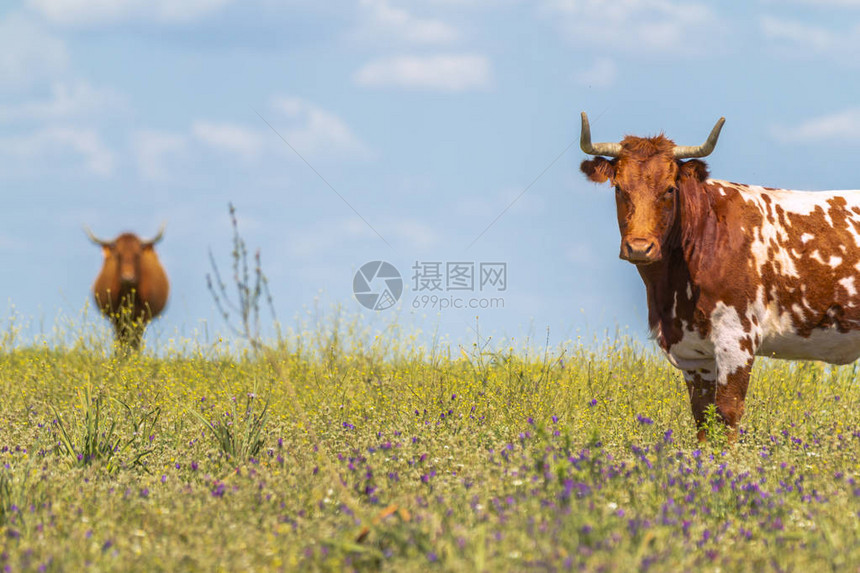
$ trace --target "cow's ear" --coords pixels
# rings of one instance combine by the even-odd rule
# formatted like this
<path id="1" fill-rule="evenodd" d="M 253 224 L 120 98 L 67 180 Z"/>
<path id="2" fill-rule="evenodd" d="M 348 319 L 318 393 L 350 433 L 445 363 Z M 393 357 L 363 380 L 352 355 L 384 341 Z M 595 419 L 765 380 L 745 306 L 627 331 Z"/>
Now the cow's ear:
<path id="1" fill-rule="evenodd" d="M 615 160 L 610 161 L 602 157 L 596 157 L 596 158 L 582 162 L 580 168 L 583 173 L 592 181 L 596 183 L 603 183 L 609 180 L 614 181 L 615 173 Z"/>
<path id="2" fill-rule="evenodd" d="M 104 245 L 102 247 L 103 255 L 106 259 L 107 258 L 111 256 L 111 249 L 108 245 Z"/>
<path id="3" fill-rule="evenodd" d="M 709 177 L 709 171 L 706 163 L 699 160 L 694 159 L 683 162 L 679 162 L 679 179 L 691 179 L 701 183 Z"/>

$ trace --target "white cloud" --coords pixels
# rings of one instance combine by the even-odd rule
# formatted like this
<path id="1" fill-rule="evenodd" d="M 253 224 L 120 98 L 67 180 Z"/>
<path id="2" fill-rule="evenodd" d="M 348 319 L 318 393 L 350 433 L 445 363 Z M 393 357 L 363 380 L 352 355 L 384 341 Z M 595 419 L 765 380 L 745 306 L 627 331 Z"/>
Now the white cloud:
<path id="1" fill-rule="evenodd" d="M 123 99 L 115 92 L 108 89 L 96 88 L 84 81 L 74 82 L 56 82 L 52 84 L 50 96 L 46 99 L 37 99 L 17 104 L 0 104 L 0 122 L 9 122 L 29 120 L 44 121 L 66 120 L 86 116 L 105 115 L 123 107 Z"/>
<path id="2" fill-rule="evenodd" d="M 268 127 L 253 127 L 247 124 L 212 120 L 196 120 L 187 131 L 138 130 L 131 136 L 130 145 L 140 175 L 147 179 L 164 180 L 170 177 L 171 167 L 179 158 L 192 159 L 213 151 L 223 156 L 248 164 L 255 163 L 267 157 L 292 153 Z M 372 156 L 371 151 L 339 117 L 312 103 L 297 97 L 277 97 L 272 99 L 269 107 L 272 112 L 267 119 L 290 144 L 304 157 L 332 156 L 366 158 Z"/>
<path id="3" fill-rule="evenodd" d="M 618 74 L 617 67 L 613 59 L 602 57 L 596 60 L 591 67 L 576 74 L 575 78 L 578 83 L 585 86 L 599 88 L 611 87 L 615 82 Z"/>
<path id="4" fill-rule="evenodd" d="M 354 134 L 344 121 L 331 112 L 301 98 L 280 96 L 272 98 L 269 108 L 279 115 L 267 118 L 281 136 L 304 157 L 335 154 L 366 158 L 371 155 L 369 148 Z M 209 147 L 237 155 L 246 162 L 258 159 L 262 154 L 270 152 L 291 152 L 269 128 L 253 128 L 238 124 L 224 122 L 198 121 L 192 125 L 192 134 L 196 141 Z M 287 125 L 282 128 L 278 118 L 285 118 Z"/>
<path id="5" fill-rule="evenodd" d="M 766 16 L 761 19 L 761 28 L 765 37 L 797 56 L 821 55 L 839 57 L 839 62 L 854 63 L 855 58 L 860 55 L 860 25 L 855 24 L 848 29 L 835 30 L 805 23 Z"/>
<path id="6" fill-rule="evenodd" d="M 341 119 L 332 113 L 316 105 L 297 97 L 277 97 L 272 100 L 270 107 L 287 118 L 290 124 L 281 134 L 300 154 L 309 156 L 325 153 L 347 154 L 365 158 L 371 155 L 369 148 L 361 141 Z"/>
<path id="7" fill-rule="evenodd" d="M 0 154 L 15 161 L 18 168 L 33 166 L 37 164 L 51 164 L 56 161 L 63 162 L 69 160 L 69 155 L 74 156 L 74 164 L 82 160 L 87 171 L 98 176 L 108 176 L 113 172 L 115 160 L 113 152 L 104 144 L 99 134 L 94 130 L 86 128 L 76 128 L 60 126 L 46 127 L 25 135 L 0 137 Z"/>
<path id="8" fill-rule="evenodd" d="M 248 162 L 259 158 L 265 146 L 266 140 L 260 131 L 233 123 L 225 122 L 198 121 L 193 124 L 191 129 L 193 137 L 199 142 L 208 147 L 237 156 L 242 160 Z"/>
<path id="9" fill-rule="evenodd" d="M 810 142 L 808 143 L 832 140 L 860 142 L 860 107 L 847 109 L 842 111 L 813 118 L 792 127 L 776 126 L 772 129 L 772 134 L 776 139 L 785 143 Z"/>
<path id="10" fill-rule="evenodd" d="M 30 20 L 18 15 L 11 15 L 0 20 L 0 89 L 25 89 L 64 70 L 68 64 L 69 56 L 64 43 Z"/>
<path id="11" fill-rule="evenodd" d="M 422 44 L 448 44 L 453 42 L 460 36 L 454 27 L 441 20 L 416 17 L 405 9 L 392 6 L 389 0 L 361 0 L 361 5 L 369 19 L 363 31 L 364 35 L 374 37 L 385 36 L 387 40 L 392 38 L 409 43 Z"/>
<path id="12" fill-rule="evenodd" d="M 374 87 L 396 87 L 451 92 L 459 92 L 487 88 L 491 83 L 491 68 L 489 60 L 482 55 L 468 54 L 454 54 L 450 55 L 420 56 L 400 56 L 381 59 L 366 64 L 355 73 L 354 78 L 359 85 Z"/>
<path id="13" fill-rule="evenodd" d="M 567 39 L 574 43 L 591 47 L 602 52 L 655 53 L 666 53 L 680 55 L 697 55 L 714 52 L 720 45 L 715 40 L 721 29 L 720 20 L 707 5 L 695 2 L 666 0 L 625 0 L 610 2 L 599 0 L 548 0 L 544 5 L 544 11 L 551 18 L 559 23 Z"/>
<path id="14" fill-rule="evenodd" d="M 169 171 L 168 167 L 169 159 L 187 151 L 188 138 L 177 133 L 153 130 L 141 130 L 133 133 L 131 143 L 132 151 L 135 157 L 138 171 L 144 178 L 154 180 L 165 180 L 169 178 Z"/>
<path id="15" fill-rule="evenodd" d="M 28 0 L 27 5 L 55 24 L 87 27 L 113 24 L 133 20 L 143 20 L 167 23 L 185 22 L 197 19 L 220 10 L 234 0 Z"/>

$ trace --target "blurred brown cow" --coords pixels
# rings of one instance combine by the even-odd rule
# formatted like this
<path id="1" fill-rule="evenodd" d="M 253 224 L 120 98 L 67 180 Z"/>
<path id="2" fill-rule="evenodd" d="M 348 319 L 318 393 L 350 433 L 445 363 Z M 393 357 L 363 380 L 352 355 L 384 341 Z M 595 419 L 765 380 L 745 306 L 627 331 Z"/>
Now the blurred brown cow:
<path id="1" fill-rule="evenodd" d="M 120 346 L 138 349 L 147 323 L 164 309 L 169 295 L 169 283 L 165 272 L 158 259 L 153 246 L 162 239 L 165 226 L 162 225 L 155 237 L 144 241 L 134 234 L 126 232 L 111 241 L 97 238 L 88 227 L 83 228 L 90 240 L 102 247 L 104 258 L 103 266 L 93 286 L 93 294 L 98 307 L 113 323 Z"/>

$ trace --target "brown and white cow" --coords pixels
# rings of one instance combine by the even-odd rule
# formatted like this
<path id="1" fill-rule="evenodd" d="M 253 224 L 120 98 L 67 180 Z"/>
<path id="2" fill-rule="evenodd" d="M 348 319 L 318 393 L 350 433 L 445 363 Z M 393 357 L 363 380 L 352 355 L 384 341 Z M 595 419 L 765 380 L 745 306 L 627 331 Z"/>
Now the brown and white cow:
<path id="1" fill-rule="evenodd" d="M 694 158 L 707 156 L 714 150 L 724 119 L 720 118 L 703 146 L 681 148 L 662 135 L 646 138 L 627 136 L 619 143 L 592 143 L 587 115 L 582 113 L 581 149 L 587 154 L 603 156 L 582 162 L 581 169 L 593 182 L 610 182 L 615 188 L 618 221 L 621 233 L 621 258 L 634 263 L 646 286 L 650 330 L 672 364 L 683 372 L 696 424 L 701 428 L 707 407 L 712 404 L 734 434 L 742 416 L 754 355 L 847 364 L 860 357 L 860 191 L 808 192 L 768 188 L 709 179 L 706 163 Z M 699 440 L 706 438 L 704 430 L 698 431 Z"/>
<path id="2" fill-rule="evenodd" d="M 117 343 L 138 350 L 147 322 L 159 315 L 166 305 L 169 292 L 169 283 L 165 272 L 154 250 L 154 245 L 162 239 L 164 231 L 163 224 L 155 237 L 145 241 L 131 233 L 123 233 L 113 240 L 98 239 L 87 227 L 85 231 L 93 243 L 102 247 L 104 259 L 102 268 L 93 286 L 93 293 L 96 304 L 103 314 L 111 320 L 115 328 Z"/>

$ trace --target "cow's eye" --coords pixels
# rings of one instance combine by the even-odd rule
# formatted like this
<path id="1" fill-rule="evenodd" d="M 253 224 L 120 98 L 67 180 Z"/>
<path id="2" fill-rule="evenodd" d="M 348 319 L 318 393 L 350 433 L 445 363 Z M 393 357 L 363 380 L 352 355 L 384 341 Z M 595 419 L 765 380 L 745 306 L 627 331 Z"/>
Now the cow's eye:
<path id="1" fill-rule="evenodd" d="M 676 187 L 672 186 L 667 189 L 664 194 L 667 197 L 671 197 L 676 193 L 677 189 Z"/>

